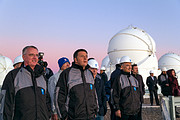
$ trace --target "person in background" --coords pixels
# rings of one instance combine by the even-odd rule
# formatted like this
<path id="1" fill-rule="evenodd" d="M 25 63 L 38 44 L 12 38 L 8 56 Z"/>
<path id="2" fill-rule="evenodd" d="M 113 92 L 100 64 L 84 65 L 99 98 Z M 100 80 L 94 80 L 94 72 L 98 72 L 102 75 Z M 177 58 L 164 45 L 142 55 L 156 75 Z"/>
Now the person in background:
<path id="1" fill-rule="evenodd" d="M 111 117 L 110 115 L 111 120 L 115 120 L 118 119 L 115 114 L 115 111 L 112 104 L 114 104 L 110 102 L 112 102 L 111 98 L 112 99 L 111 91 L 112 87 L 112 85 L 114 81 L 118 76 L 119 74 L 120 76 L 121 70 L 120 59 L 118 58 L 116 62 L 117 62 L 116 67 L 116 69 L 112 72 L 110 76 L 110 80 L 108 81 L 107 82 L 105 86 L 105 89 L 107 98 L 111 111 Z"/>
<path id="2" fill-rule="evenodd" d="M 105 85 L 108 80 L 107 74 L 105 72 L 106 69 L 103 65 L 100 69 L 100 75 L 102 79 L 104 82 Z"/>
<path id="3" fill-rule="evenodd" d="M 54 120 L 58 120 L 58 117 L 57 112 L 59 112 L 59 108 L 58 111 L 55 109 L 54 98 L 54 93 L 56 85 L 60 75 L 62 72 L 64 70 L 70 67 L 70 63 L 68 58 L 64 57 L 63 57 L 58 60 L 59 70 L 58 72 L 49 78 L 48 83 L 48 88 L 50 95 L 51 99 L 51 103 L 52 113 L 53 111 L 51 119 Z"/>
<path id="4" fill-rule="evenodd" d="M 178 81 L 176 77 L 176 74 L 174 69 L 171 69 L 167 71 L 168 76 L 168 80 L 170 88 L 171 88 L 172 96 L 180 96 L 179 88 Z"/>
<path id="5" fill-rule="evenodd" d="M 61 116 L 63 120 L 94 120 L 96 115 L 97 115 L 98 109 L 98 102 L 95 88 L 94 83 L 94 78 L 91 72 L 88 68 L 89 68 L 88 61 L 88 54 L 86 50 L 84 49 L 79 49 L 74 52 L 73 56 L 74 60 L 71 67 L 66 69 L 61 73 L 56 86 L 55 91 L 55 101 L 57 98 L 57 105 L 56 104 L 54 105 L 59 107 Z"/>
<path id="6" fill-rule="evenodd" d="M 22 55 L 17 56 L 14 60 L 14 61 L 13 65 L 14 69 L 21 67 L 21 63 L 22 64 L 24 60 L 23 61 Z"/>
<path id="7" fill-rule="evenodd" d="M 130 74 L 132 69 L 131 63 L 131 59 L 127 56 L 123 56 L 120 61 L 121 67 L 121 71 L 120 73 L 115 79 L 112 86 L 112 99 L 113 107 L 115 110 L 115 115 L 117 116 L 116 120 L 138 120 L 138 114 L 140 110 L 140 89 L 139 84 L 137 79 Z"/>
<path id="8" fill-rule="evenodd" d="M 97 73 L 98 67 L 99 69 L 98 62 L 96 60 L 92 59 L 88 61 L 88 65 L 90 66 L 89 70 L 93 73 L 93 75 L 95 82 L 95 86 L 98 99 L 99 111 L 95 119 L 96 120 L 104 120 L 104 117 L 107 111 L 106 101 L 106 97 L 105 90 L 104 81 L 102 79 Z"/>
<path id="9" fill-rule="evenodd" d="M 154 77 L 154 71 L 152 70 L 151 69 L 149 73 L 151 74 L 149 75 L 151 76 L 147 77 L 146 84 L 148 87 L 148 88 L 150 95 L 150 102 L 152 107 L 153 105 L 153 93 L 155 98 L 156 104 L 157 105 L 161 105 L 159 103 L 157 91 L 158 89 L 157 85 L 158 81 L 156 77 L 155 75 Z"/>
<path id="10" fill-rule="evenodd" d="M 145 93 L 145 87 L 142 76 L 139 74 L 138 73 L 138 68 L 137 64 L 133 64 L 132 67 L 132 74 L 131 72 L 132 76 L 133 76 L 138 80 L 140 89 L 140 99 L 141 105 L 140 110 L 138 114 L 138 120 L 142 120 L 142 104 L 144 100 L 143 101 L 143 96 Z"/>
<path id="11" fill-rule="evenodd" d="M 48 67 L 47 68 L 48 64 L 47 62 L 43 60 L 44 54 L 43 52 L 39 52 L 38 55 L 39 53 L 38 60 L 39 65 L 40 65 L 44 68 L 44 72 L 47 82 L 48 85 L 48 79 L 53 75 L 53 71 L 49 68 Z"/>
<path id="12" fill-rule="evenodd" d="M 14 69 L 8 73 L 3 83 L 1 93 L 3 97 L 1 101 L 1 107 L 0 120 L 49 120 L 50 116 L 50 105 L 48 101 L 50 101 L 50 97 L 48 94 L 46 81 L 44 77 L 44 71 L 43 67 L 38 65 L 38 49 L 34 46 L 26 46 L 22 51 L 22 56 L 24 61 L 21 66 L 20 68 Z"/>
<path id="13" fill-rule="evenodd" d="M 162 71 L 160 75 L 158 77 L 158 82 L 161 87 L 161 92 L 164 96 L 168 96 L 172 94 L 171 89 L 169 85 L 168 79 L 167 70 L 164 66 L 161 70 Z"/>
<path id="14" fill-rule="evenodd" d="M 169 86 L 171 91 L 171 95 L 174 96 L 180 96 L 180 92 L 178 82 L 175 71 L 174 69 L 171 69 L 167 71 Z M 175 105 L 176 117 L 176 118 L 180 118 L 180 114 L 177 110 L 177 108 Z"/>

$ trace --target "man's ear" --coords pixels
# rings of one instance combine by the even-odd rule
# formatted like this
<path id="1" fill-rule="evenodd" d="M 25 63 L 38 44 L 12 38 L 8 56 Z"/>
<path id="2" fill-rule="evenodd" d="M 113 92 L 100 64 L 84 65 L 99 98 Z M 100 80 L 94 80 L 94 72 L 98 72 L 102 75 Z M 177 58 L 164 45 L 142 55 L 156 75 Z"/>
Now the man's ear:
<path id="1" fill-rule="evenodd" d="M 74 62 L 77 63 L 77 58 L 74 58 Z"/>
<path id="2" fill-rule="evenodd" d="M 24 56 L 25 58 L 24 53 L 22 56 L 22 57 L 24 61 Z"/>
<path id="3" fill-rule="evenodd" d="M 123 69 L 123 63 L 120 68 L 121 69 Z"/>

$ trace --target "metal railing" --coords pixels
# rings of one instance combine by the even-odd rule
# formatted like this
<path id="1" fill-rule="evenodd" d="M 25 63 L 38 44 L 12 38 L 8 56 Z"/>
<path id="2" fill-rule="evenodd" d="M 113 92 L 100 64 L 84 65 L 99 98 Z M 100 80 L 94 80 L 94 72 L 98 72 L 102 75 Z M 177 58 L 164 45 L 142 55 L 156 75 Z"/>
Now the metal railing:
<path id="1" fill-rule="evenodd" d="M 168 96 L 170 97 L 162 97 L 161 102 L 162 115 L 164 119 L 165 120 L 176 120 L 176 111 L 175 106 L 180 106 L 180 97 Z"/>

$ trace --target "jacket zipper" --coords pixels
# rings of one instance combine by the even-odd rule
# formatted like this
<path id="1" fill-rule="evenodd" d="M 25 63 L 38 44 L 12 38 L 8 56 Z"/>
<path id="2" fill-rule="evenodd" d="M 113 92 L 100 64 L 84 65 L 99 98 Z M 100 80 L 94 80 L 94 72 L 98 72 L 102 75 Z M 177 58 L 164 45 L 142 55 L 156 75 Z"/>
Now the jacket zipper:
<path id="1" fill-rule="evenodd" d="M 36 114 L 36 120 L 38 118 L 37 111 L 38 107 L 37 109 L 37 85 L 34 73 L 31 73 L 32 77 L 33 86 L 35 97 L 35 104 L 36 112 L 35 110 Z"/>
<path id="2" fill-rule="evenodd" d="M 86 111 L 87 115 L 87 119 L 89 119 L 89 116 L 87 107 L 87 103 L 86 99 L 87 97 L 86 98 L 86 93 L 85 89 L 86 90 L 85 86 L 86 82 L 86 77 L 85 79 L 84 71 L 81 71 L 82 78 L 83 82 L 84 92 L 85 99 Z"/>

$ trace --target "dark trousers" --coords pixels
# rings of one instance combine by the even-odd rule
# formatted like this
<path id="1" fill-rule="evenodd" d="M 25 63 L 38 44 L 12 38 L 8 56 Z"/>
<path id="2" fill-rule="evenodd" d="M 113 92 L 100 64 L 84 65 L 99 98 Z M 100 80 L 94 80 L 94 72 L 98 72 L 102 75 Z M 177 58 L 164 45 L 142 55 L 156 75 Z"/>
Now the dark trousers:
<path id="1" fill-rule="evenodd" d="M 122 114 L 121 117 L 121 118 L 115 120 L 138 120 L 138 114 L 134 115 L 126 115 Z"/>
<path id="2" fill-rule="evenodd" d="M 112 105 L 109 101 L 109 105 L 111 110 L 111 117 L 110 115 L 111 120 L 118 120 L 119 119 L 115 114 L 116 111 L 114 110 Z"/>
<path id="3" fill-rule="evenodd" d="M 158 94 L 157 95 L 157 90 L 149 90 L 150 96 L 150 102 L 152 106 L 153 104 L 153 93 L 155 98 L 156 104 L 157 105 L 159 105 Z"/>
<path id="4" fill-rule="evenodd" d="M 137 120 L 142 120 L 142 104 L 141 102 L 140 109 L 140 110 L 138 114 Z"/>

